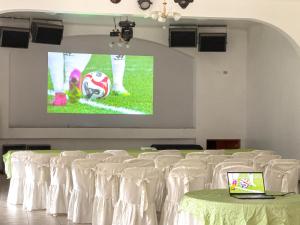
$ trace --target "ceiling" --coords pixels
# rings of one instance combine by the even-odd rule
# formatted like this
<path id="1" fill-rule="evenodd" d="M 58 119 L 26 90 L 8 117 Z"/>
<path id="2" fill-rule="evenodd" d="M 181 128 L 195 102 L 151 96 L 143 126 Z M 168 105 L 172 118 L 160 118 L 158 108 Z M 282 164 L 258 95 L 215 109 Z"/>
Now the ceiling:
<path id="1" fill-rule="evenodd" d="M 2 17 L 28 18 L 52 19 L 56 19 L 62 20 L 66 24 L 96 25 L 101 26 L 113 26 L 113 20 L 114 16 L 95 15 L 79 14 L 60 14 L 62 13 L 54 14 L 34 12 L 16 12 L 14 13 L 10 13 L 2 14 Z M 129 15 L 128 19 L 136 22 L 136 26 L 153 27 L 160 27 L 164 25 L 174 24 L 185 25 L 183 24 L 194 25 L 226 25 L 231 28 L 237 28 L 246 29 L 254 23 L 254 22 L 243 20 L 230 20 L 226 19 L 226 20 L 215 19 L 209 18 L 211 19 L 189 19 L 183 18 L 178 21 L 174 21 L 173 19 L 169 19 L 166 23 L 160 23 L 150 18 L 138 17 L 130 17 Z M 123 20 L 127 18 L 126 16 L 116 16 L 116 20 L 118 21 L 121 19 Z"/>

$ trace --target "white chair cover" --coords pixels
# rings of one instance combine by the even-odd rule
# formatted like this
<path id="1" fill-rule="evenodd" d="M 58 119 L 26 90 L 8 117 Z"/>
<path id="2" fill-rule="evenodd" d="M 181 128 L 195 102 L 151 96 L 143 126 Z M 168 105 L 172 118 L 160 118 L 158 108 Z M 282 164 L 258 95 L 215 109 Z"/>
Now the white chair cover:
<path id="1" fill-rule="evenodd" d="M 71 170 L 71 165 L 74 160 L 78 159 L 78 157 L 64 156 L 57 157 L 52 157 L 50 160 L 50 173 L 51 183 L 49 188 L 49 192 L 47 198 L 47 213 L 52 215 L 61 214 L 66 214 L 68 211 L 68 207 L 73 187 L 72 177 Z"/>
<path id="2" fill-rule="evenodd" d="M 215 150 L 204 150 L 204 153 L 207 153 L 211 155 L 224 155 L 225 154 L 225 150 L 223 149 L 217 149 Z"/>
<path id="3" fill-rule="evenodd" d="M 220 169 L 218 174 L 214 174 L 214 176 L 217 178 L 213 178 L 213 181 L 216 182 L 212 184 L 212 189 L 228 189 L 228 183 L 227 172 L 254 172 L 254 169 L 251 167 L 243 165 L 232 165 L 230 166 L 224 167 Z"/>
<path id="4" fill-rule="evenodd" d="M 254 156 L 253 163 L 253 167 L 255 170 L 256 171 L 264 172 L 269 162 L 270 161 L 274 159 L 281 159 L 281 156 L 279 155 L 263 154 L 258 154 L 255 158 Z"/>
<path id="5" fill-rule="evenodd" d="M 105 150 L 104 153 L 109 153 L 115 156 L 129 156 L 129 153 L 125 150 Z"/>
<path id="6" fill-rule="evenodd" d="M 72 151 L 64 151 L 60 153 L 60 156 L 67 156 L 72 157 L 85 158 L 87 154 L 88 153 L 79 150 L 76 150 Z"/>
<path id="7" fill-rule="evenodd" d="M 207 163 L 208 162 L 197 159 L 182 159 L 179 161 L 175 164 L 174 163 L 174 168 L 177 167 L 185 166 L 188 167 L 195 167 L 200 168 L 207 169 Z"/>
<path id="8" fill-rule="evenodd" d="M 210 154 L 202 152 L 192 152 L 185 155 L 187 156 L 184 158 L 189 159 L 193 159 L 206 160 L 209 155 L 210 157 Z"/>
<path id="9" fill-rule="evenodd" d="M 166 195 L 167 192 L 166 187 L 166 180 L 169 174 L 169 173 L 173 167 L 179 160 L 183 159 L 183 157 L 178 155 L 160 155 L 154 160 L 155 166 L 155 168 L 157 168 L 162 171 L 164 179 L 163 180 L 163 198 L 162 203 L 164 202 Z M 157 207 L 157 211 L 159 211 L 160 212 L 162 208 L 162 204 L 158 204 Z"/>
<path id="10" fill-rule="evenodd" d="M 68 219 L 75 223 L 92 223 L 92 210 L 94 198 L 95 190 L 95 172 L 96 166 L 100 161 L 96 159 L 76 159 L 72 164 L 72 171 L 73 189 L 72 191 L 68 209 Z"/>
<path id="11" fill-rule="evenodd" d="M 18 151 L 12 153 L 11 162 L 12 171 L 12 175 L 10 180 L 10 184 L 8 194 L 7 201 L 9 204 L 13 204 L 15 205 L 19 204 L 23 204 L 24 191 L 25 177 L 25 163 L 29 155 L 33 154 L 32 151 Z"/>
<path id="12" fill-rule="evenodd" d="M 127 167 L 154 167 L 155 165 L 153 160 L 151 159 L 144 159 L 138 158 L 134 158 L 132 159 L 128 159 L 123 162 L 123 163 L 127 165 Z"/>
<path id="13" fill-rule="evenodd" d="M 252 167 L 253 165 L 253 158 L 240 158 L 234 157 L 236 158 L 230 158 L 223 161 L 226 162 L 236 162 L 244 164 L 248 164 L 247 165 Z"/>
<path id="14" fill-rule="evenodd" d="M 298 176 L 299 178 L 298 172 L 299 164 L 297 160 L 288 160 L 280 159 L 276 159 L 271 161 L 270 161 L 267 167 L 266 167 L 264 175 L 265 183 L 266 190 L 278 192 L 293 192 L 298 193 Z"/>
<path id="15" fill-rule="evenodd" d="M 251 152 L 235 152 L 237 153 L 233 153 L 232 156 L 234 158 L 243 158 L 248 159 L 252 159 L 258 154 Z"/>
<path id="16" fill-rule="evenodd" d="M 275 152 L 271 150 L 254 150 L 250 152 L 257 154 L 256 155 L 264 154 L 262 155 L 271 155 L 275 154 Z"/>
<path id="17" fill-rule="evenodd" d="M 216 166 L 217 165 L 222 162 L 223 162 L 227 159 L 229 159 L 233 156 L 227 155 L 211 155 L 207 158 L 206 162 L 207 160 L 208 171 L 208 175 L 209 183 L 213 182 L 212 181 L 213 173 Z"/>
<path id="18" fill-rule="evenodd" d="M 117 163 L 121 163 L 125 161 L 126 160 L 134 158 L 135 157 L 129 156 L 121 156 L 116 155 L 109 157 L 104 160 L 104 162 Z"/>
<path id="19" fill-rule="evenodd" d="M 159 157 L 159 153 L 157 152 L 143 152 L 145 153 L 140 153 L 138 156 L 138 158 L 149 159 L 153 159 L 154 160 L 158 155 Z"/>
<path id="20" fill-rule="evenodd" d="M 177 155 L 181 156 L 182 155 L 180 151 L 178 150 L 174 150 L 176 149 L 172 150 L 168 149 L 170 150 L 162 150 L 158 151 L 159 155 Z"/>
<path id="21" fill-rule="evenodd" d="M 29 155 L 29 156 L 25 166 L 25 183 L 24 192 L 23 209 L 28 211 L 46 209 L 46 205 L 49 185 L 50 185 L 50 175 L 49 164 L 50 158 L 54 155 L 50 154 L 35 154 L 37 153 Z"/>
<path id="22" fill-rule="evenodd" d="M 126 168 L 126 165 L 121 163 L 101 163 L 97 164 L 96 175 L 96 180 L 95 184 L 96 188 L 95 197 L 93 205 L 93 212 L 92 225 L 105 225 L 112 224 L 113 213 L 115 205 L 119 197 L 119 191 L 120 175 L 122 171 Z"/>
<path id="23" fill-rule="evenodd" d="M 171 170 L 167 179 L 167 195 L 163 207 L 160 221 L 159 225 L 172 225 L 177 224 L 178 216 L 178 209 L 180 201 L 184 194 L 190 191 L 197 190 L 205 189 L 207 182 L 207 171 L 201 168 L 189 167 L 179 167 Z"/>
<path id="24" fill-rule="evenodd" d="M 234 165 L 238 165 L 249 166 L 248 162 L 229 162 L 223 161 L 225 162 L 222 162 L 216 165 L 213 172 L 212 178 L 211 189 L 217 189 L 219 180 L 219 175 L 220 171 L 222 168 Z"/>
<path id="25" fill-rule="evenodd" d="M 87 158 L 92 159 L 94 159 L 105 160 L 105 159 L 110 157 L 113 156 L 112 154 L 103 152 L 99 152 L 95 153 L 91 153 L 87 155 Z"/>
<path id="26" fill-rule="evenodd" d="M 156 202 L 163 197 L 161 195 L 162 192 L 160 184 L 163 178 L 160 170 L 155 168 L 148 167 L 144 167 L 134 168 L 135 167 L 125 169 L 121 177 L 120 191 L 119 198 L 114 210 L 113 219 L 112 225 L 157 225 L 156 206 Z"/>

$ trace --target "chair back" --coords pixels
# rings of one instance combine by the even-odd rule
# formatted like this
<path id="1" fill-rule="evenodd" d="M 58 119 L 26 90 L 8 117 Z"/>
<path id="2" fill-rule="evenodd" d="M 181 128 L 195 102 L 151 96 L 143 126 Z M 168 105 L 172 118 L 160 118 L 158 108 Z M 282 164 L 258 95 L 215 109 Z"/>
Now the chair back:
<path id="1" fill-rule="evenodd" d="M 16 151 L 18 152 L 13 152 L 11 158 L 12 178 L 21 178 L 25 177 L 25 164 L 28 159 L 29 156 L 33 154 L 33 152 L 31 151 Z"/>
<path id="2" fill-rule="evenodd" d="M 113 156 L 106 158 L 103 162 L 117 163 L 121 163 L 125 161 L 126 160 L 134 158 L 134 157 L 128 155 L 128 156 L 117 155 L 113 155 Z"/>
<path id="3" fill-rule="evenodd" d="M 204 153 L 206 153 L 210 155 L 224 155 L 225 154 L 225 150 L 223 149 L 217 149 L 215 150 L 204 150 Z"/>
<path id="4" fill-rule="evenodd" d="M 275 154 L 275 152 L 271 150 L 254 150 L 250 152 L 257 154 L 255 155 L 262 155 L 260 154 L 265 155 L 271 155 Z"/>
<path id="5" fill-rule="evenodd" d="M 177 167 L 185 166 L 186 167 L 193 167 L 202 168 L 206 170 L 207 168 L 207 163 L 208 162 L 197 159 L 182 159 L 179 161 L 175 164 L 174 163 L 174 168 Z"/>
<path id="6" fill-rule="evenodd" d="M 159 155 L 177 155 L 181 156 L 182 155 L 180 151 L 179 150 L 175 150 L 174 148 L 174 150 L 168 149 L 169 150 L 164 150 L 158 151 Z"/>
<path id="7" fill-rule="evenodd" d="M 299 163 L 297 160 L 289 159 L 274 159 L 269 162 L 267 167 L 266 167 L 264 175 L 265 181 L 266 190 L 273 191 L 278 192 L 276 191 L 283 192 L 294 192 L 298 193 L 298 179 L 299 175 L 298 173 L 299 167 Z"/>
<path id="8" fill-rule="evenodd" d="M 150 159 L 154 160 L 158 155 L 159 157 L 159 153 L 157 152 L 142 152 L 144 153 L 140 153 L 138 156 L 138 158 L 146 159 Z"/>
<path id="9" fill-rule="evenodd" d="M 214 189 L 227 189 L 228 187 L 228 180 L 227 173 L 230 172 L 254 172 L 254 169 L 251 167 L 243 165 L 230 165 L 232 166 L 227 166 L 220 169 L 219 172 L 214 174 L 213 182 L 211 188 Z"/>
<path id="10" fill-rule="evenodd" d="M 253 159 L 251 158 L 240 158 L 234 157 L 236 158 L 230 158 L 223 161 L 226 162 L 235 162 L 244 164 L 248 164 L 247 165 L 252 167 L 253 165 Z"/>
<path id="11" fill-rule="evenodd" d="M 210 157 L 210 154 L 206 153 L 205 154 L 202 150 L 202 152 L 193 152 L 186 154 L 185 158 L 188 159 L 193 159 L 206 160 L 209 155 Z"/>
<path id="12" fill-rule="evenodd" d="M 104 153 L 109 153 L 115 156 L 129 156 L 129 153 L 125 150 L 105 150 Z"/>
<path id="13" fill-rule="evenodd" d="M 253 167 L 255 170 L 256 171 L 264 172 L 266 167 L 271 160 L 277 159 L 281 159 L 281 156 L 279 155 L 263 154 L 258 154 L 255 158 L 254 156 L 253 163 Z"/>
<path id="14" fill-rule="evenodd" d="M 240 158 L 249 159 L 253 159 L 256 155 L 255 153 L 251 152 L 235 152 L 237 153 L 233 153 L 232 156 L 234 158 Z"/>
<path id="15" fill-rule="evenodd" d="M 74 157 L 85 158 L 87 154 L 88 153 L 79 150 L 76 150 L 72 151 L 64 151 L 60 153 L 60 156 L 67 156 Z"/>
<path id="16" fill-rule="evenodd" d="M 127 167 L 154 167 L 155 165 L 153 160 L 151 159 L 144 159 L 138 158 L 134 158 L 132 159 L 128 159 L 123 162 L 123 163 L 127 165 Z"/>
<path id="17" fill-rule="evenodd" d="M 87 158 L 91 159 L 95 159 L 104 160 L 109 157 L 113 156 L 112 154 L 103 152 L 98 152 L 96 153 L 91 153 L 87 155 Z"/>

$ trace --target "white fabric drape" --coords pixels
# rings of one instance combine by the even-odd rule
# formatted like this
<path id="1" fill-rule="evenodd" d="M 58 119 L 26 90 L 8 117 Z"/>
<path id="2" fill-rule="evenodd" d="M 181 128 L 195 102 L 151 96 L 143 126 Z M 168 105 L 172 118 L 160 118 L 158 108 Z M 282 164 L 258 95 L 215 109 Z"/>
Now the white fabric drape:
<path id="1" fill-rule="evenodd" d="M 162 178 L 162 173 L 158 169 L 149 167 L 141 167 L 137 168 L 129 168 L 125 169 L 122 175 L 121 179 L 120 190 L 120 194 L 119 199 L 114 210 L 113 219 L 112 225 L 157 225 L 156 205 L 156 201 L 158 197 L 158 193 L 163 191 L 158 189 L 161 187 L 159 184 Z"/>
<path id="2" fill-rule="evenodd" d="M 33 154 L 32 153 L 31 151 L 20 151 L 12 153 L 11 163 L 12 165 L 12 176 L 10 180 L 10 184 L 8 194 L 7 201 L 9 204 L 13 204 L 15 205 L 19 204 L 23 204 L 24 193 L 25 177 L 25 163 L 29 155 Z"/>
<path id="3" fill-rule="evenodd" d="M 163 207 L 160 221 L 159 225 L 172 225 L 177 224 L 178 218 L 178 209 L 180 201 L 184 194 L 189 191 L 205 189 L 207 182 L 207 171 L 202 168 L 186 167 L 178 167 L 171 170 L 167 179 L 167 195 Z"/>

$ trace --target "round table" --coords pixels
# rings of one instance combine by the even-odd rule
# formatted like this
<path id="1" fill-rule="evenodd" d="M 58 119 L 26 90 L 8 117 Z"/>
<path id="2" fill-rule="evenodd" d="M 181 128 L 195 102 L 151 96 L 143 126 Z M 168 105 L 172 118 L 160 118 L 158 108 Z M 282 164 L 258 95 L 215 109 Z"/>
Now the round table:
<path id="1" fill-rule="evenodd" d="M 259 200 L 241 200 L 229 196 L 228 190 L 202 190 L 200 191 L 195 191 L 185 194 L 180 204 L 179 224 L 182 225 L 228 225 L 300 225 L 300 195 L 290 194 L 283 197 L 281 196 L 274 199 L 267 200 L 263 199 Z"/>

